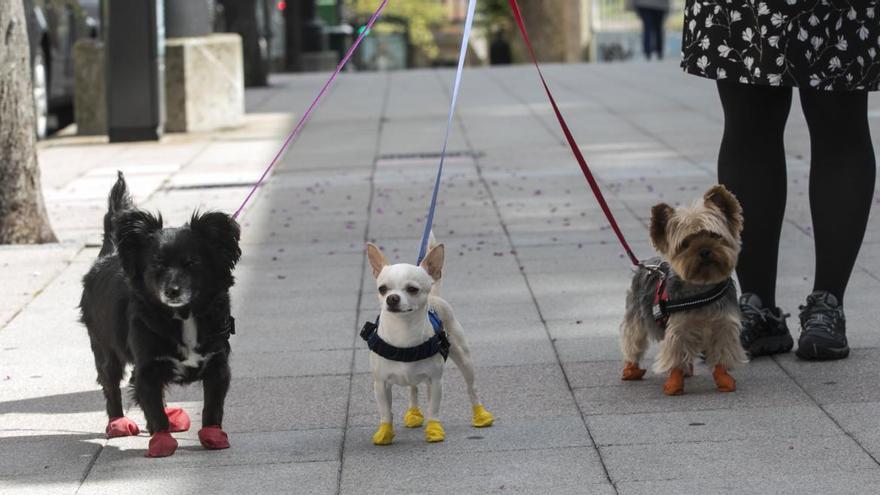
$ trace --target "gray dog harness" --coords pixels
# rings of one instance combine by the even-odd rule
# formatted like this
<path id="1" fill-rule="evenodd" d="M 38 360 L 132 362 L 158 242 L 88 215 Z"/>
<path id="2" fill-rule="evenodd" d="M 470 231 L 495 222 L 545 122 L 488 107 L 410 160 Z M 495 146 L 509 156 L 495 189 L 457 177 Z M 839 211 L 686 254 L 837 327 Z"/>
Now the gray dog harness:
<path id="1" fill-rule="evenodd" d="M 734 287 L 733 279 L 729 278 L 704 292 L 691 296 L 674 300 L 669 300 L 668 287 L 668 282 L 670 267 L 668 263 L 664 262 L 654 269 L 660 274 L 656 285 L 654 298 L 652 306 L 652 314 L 659 327 L 666 328 L 670 314 L 702 307 L 713 303 L 719 300 L 730 290 Z"/>

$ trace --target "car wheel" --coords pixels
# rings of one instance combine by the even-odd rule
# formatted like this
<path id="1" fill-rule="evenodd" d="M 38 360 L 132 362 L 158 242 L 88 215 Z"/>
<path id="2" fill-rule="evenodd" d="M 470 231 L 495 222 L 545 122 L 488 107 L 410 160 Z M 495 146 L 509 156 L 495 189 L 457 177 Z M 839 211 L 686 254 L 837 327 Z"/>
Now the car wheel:
<path id="1" fill-rule="evenodd" d="M 37 138 L 42 139 L 46 137 L 48 125 L 48 72 L 43 53 L 39 50 L 34 57 L 33 64 L 33 91 L 35 115 L 35 127 Z"/>

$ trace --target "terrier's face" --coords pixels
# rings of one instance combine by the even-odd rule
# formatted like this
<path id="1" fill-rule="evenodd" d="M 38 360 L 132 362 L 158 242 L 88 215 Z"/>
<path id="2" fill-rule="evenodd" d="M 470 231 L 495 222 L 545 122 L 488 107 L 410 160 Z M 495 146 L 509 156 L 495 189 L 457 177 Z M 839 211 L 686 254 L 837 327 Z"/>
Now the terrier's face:
<path id="1" fill-rule="evenodd" d="M 390 265 L 378 247 L 372 244 L 367 244 L 368 257 L 377 286 L 377 293 L 383 312 L 398 313 L 408 313 L 421 310 L 426 307 L 429 294 L 434 282 L 440 279 L 444 255 L 444 246 L 440 244 L 431 249 L 419 266 L 403 263 Z"/>
<path id="2" fill-rule="evenodd" d="M 650 232 L 652 242 L 656 249 L 668 259 L 672 269 L 684 280 L 690 283 L 702 285 L 719 283 L 730 277 L 735 268 L 740 249 L 740 236 L 743 226 L 742 209 L 736 198 L 722 185 L 716 185 L 709 189 L 702 198 L 688 207 L 673 208 L 664 203 L 653 206 Z"/>

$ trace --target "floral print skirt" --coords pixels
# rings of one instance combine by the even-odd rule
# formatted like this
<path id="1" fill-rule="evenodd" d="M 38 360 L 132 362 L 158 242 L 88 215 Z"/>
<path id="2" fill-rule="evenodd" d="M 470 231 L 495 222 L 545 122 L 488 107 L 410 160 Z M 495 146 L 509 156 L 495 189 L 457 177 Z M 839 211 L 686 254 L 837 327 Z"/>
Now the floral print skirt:
<path id="1" fill-rule="evenodd" d="M 877 90 L 880 85 L 880 0 L 687 0 L 685 6 L 681 65 L 686 72 L 713 79 L 726 79 L 743 83 L 840 91 Z"/>

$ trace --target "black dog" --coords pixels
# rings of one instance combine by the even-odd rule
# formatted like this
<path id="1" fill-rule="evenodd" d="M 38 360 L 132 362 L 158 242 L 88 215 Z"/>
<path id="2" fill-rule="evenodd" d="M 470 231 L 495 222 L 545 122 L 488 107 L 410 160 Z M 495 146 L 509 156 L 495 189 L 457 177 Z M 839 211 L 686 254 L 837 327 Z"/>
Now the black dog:
<path id="1" fill-rule="evenodd" d="M 234 331 L 234 321 L 230 313 L 229 289 L 234 283 L 232 272 L 241 255 L 239 226 L 230 216 L 217 212 L 193 215 L 189 223 L 179 228 L 163 228 L 162 218 L 134 208 L 121 172 L 109 196 L 109 208 L 104 218 L 104 241 L 98 258 L 83 281 L 84 289 L 81 301 L 82 321 L 87 327 L 98 373 L 98 381 L 103 388 L 109 420 L 107 437 L 139 434 L 138 426 L 123 414 L 120 385 L 126 363 L 134 364 L 131 381 L 134 399 L 144 411 L 151 438 L 147 457 L 172 456 L 178 444 L 169 432 L 188 430 L 190 420 L 182 409 L 164 407 L 164 388 L 171 383 L 187 384 L 201 379 L 204 389 L 203 427 L 198 434 L 202 444 L 207 449 L 228 448 L 229 444 L 222 425 L 224 403 L 231 377 L 228 361 L 230 350 L 229 337 Z"/>

